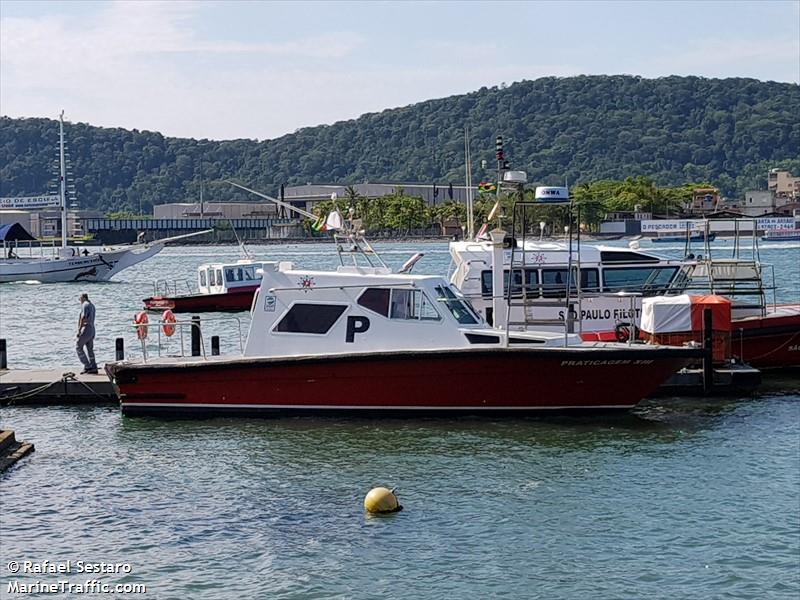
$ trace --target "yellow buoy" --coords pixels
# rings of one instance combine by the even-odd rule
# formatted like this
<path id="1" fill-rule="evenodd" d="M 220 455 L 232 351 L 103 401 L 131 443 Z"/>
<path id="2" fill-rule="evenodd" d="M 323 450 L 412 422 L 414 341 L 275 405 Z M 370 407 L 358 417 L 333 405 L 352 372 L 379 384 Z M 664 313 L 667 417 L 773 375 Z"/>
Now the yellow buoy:
<path id="1" fill-rule="evenodd" d="M 396 512 L 402 510 L 402 506 L 400 505 L 394 492 L 394 489 L 390 490 L 384 487 L 377 487 L 370 490 L 364 500 L 364 507 L 367 512 L 375 514 Z"/>

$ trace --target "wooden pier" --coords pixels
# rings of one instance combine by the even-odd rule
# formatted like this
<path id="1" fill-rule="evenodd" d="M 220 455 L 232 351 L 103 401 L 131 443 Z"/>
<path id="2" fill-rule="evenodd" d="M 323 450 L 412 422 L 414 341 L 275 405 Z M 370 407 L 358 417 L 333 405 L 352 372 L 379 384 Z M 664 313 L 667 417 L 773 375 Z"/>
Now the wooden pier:
<path id="1" fill-rule="evenodd" d="M 5 471 L 19 460 L 34 450 L 33 444 L 16 440 L 14 430 L 0 430 L 0 472 Z"/>
<path id="2" fill-rule="evenodd" d="M 37 405 L 57 404 L 61 405 L 80 404 L 117 404 L 118 400 L 108 376 L 104 373 L 96 374 L 79 374 L 68 369 L 16 370 L 0 371 L 0 406 L 15 405 Z"/>

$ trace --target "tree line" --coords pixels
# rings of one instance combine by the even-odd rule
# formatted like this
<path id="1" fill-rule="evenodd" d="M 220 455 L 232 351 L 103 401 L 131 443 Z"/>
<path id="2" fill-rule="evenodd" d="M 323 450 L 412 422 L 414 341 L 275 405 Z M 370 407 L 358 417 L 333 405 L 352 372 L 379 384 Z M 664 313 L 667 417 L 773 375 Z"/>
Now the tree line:
<path id="1" fill-rule="evenodd" d="M 342 197 L 316 203 L 313 210 L 318 219 L 324 219 L 330 212 L 338 210 L 345 219 L 350 215 L 360 220 L 366 233 L 396 232 L 408 234 L 422 230 L 444 234 L 447 227 L 466 227 L 466 204 L 450 200 L 430 206 L 422 197 L 408 196 L 401 187 L 390 195 L 370 199 L 361 195 L 352 187 L 348 187 Z M 652 178 L 639 176 L 618 180 L 604 180 L 579 184 L 570 190 L 574 208 L 580 206 L 580 226 L 588 232 L 597 231 L 601 222 L 608 213 L 642 211 L 664 216 L 677 215 L 684 211 L 696 188 L 710 187 L 706 181 L 673 186 L 658 186 Z M 499 205 L 490 224 L 509 227 L 513 216 L 513 204 L 519 200 L 534 201 L 534 189 L 525 189 L 523 193 L 503 191 L 500 195 L 493 193 L 477 193 L 473 209 L 476 228 L 489 220 L 488 216 L 498 201 Z M 534 226 L 541 221 L 546 223 L 548 233 L 557 234 L 571 218 L 566 206 L 539 204 L 526 213 Z M 304 224 L 310 233 L 313 229 L 314 221 L 308 219 Z"/>
<path id="2" fill-rule="evenodd" d="M 272 140 L 235 139 L 223 141 L 171 138 L 155 132 L 94 127 L 83 123 L 68 124 L 66 131 L 80 208 L 149 214 L 157 203 L 197 201 L 202 187 L 207 201 L 249 200 L 253 198 L 223 182 L 232 178 L 274 195 L 282 184 L 387 182 L 464 183 L 464 127 L 469 126 L 474 180 L 490 180 L 495 169 L 494 152 L 495 135 L 504 135 L 506 156 L 512 168 L 527 171 L 530 181 L 558 185 L 566 181 L 574 188 L 606 180 L 618 181 L 643 175 L 663 188 L 695 181 L 709 182 L 731 198 L 749 189 L 765 189 L 767 170 L 777 167 L 800 173 L 800 85 L 740 78 L 716 79 L 689 77 L 582 76 L 563 78 L 549 77 L 423 102 L 328 125 L 305 128 Z M 0 121 L 0 196 L 39 195 L 54 181 L 53 168 L 58 128 L 55 120 L 39 118 L 17 119 L 2 117 Z"/>

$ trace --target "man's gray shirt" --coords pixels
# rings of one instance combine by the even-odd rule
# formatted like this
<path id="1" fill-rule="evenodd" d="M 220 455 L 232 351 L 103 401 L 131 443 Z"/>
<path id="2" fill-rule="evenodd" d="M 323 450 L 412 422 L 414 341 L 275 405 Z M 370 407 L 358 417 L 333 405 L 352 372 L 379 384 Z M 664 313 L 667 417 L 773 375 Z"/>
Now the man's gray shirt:
<path id="1" fill-rule="evenodd" d="M 83 318 L 84 326 L 81 337 L 95 337 L 95 308 L 92 302 L 86 301 L 82 303 L 81 316 Z"/>

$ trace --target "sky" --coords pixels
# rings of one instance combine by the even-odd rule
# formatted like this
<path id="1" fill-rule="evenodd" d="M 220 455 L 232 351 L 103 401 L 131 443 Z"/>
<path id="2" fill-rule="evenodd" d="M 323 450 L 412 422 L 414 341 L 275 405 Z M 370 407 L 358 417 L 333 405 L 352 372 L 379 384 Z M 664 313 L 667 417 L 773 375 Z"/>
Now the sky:
<path id="1" fill-rule="evenodd" d="M 650 78 L 672 75 L 739 77 L 800 83 L 800 0 L 719 1 L 519 2 L 482 1 L 420 2 L 397 0 L 391 2 L 141 1 L 67 2 L 0 0 L 0 114 L 12 117 L 56 117 L 63 108 L 69 121 L 108 127 L 157 131 L 169 136 L 217 139 L 271 139 L 307 127 L 355 118 L 363 114 L 538 77 L 586 74 L 632 74 Z"/>

